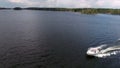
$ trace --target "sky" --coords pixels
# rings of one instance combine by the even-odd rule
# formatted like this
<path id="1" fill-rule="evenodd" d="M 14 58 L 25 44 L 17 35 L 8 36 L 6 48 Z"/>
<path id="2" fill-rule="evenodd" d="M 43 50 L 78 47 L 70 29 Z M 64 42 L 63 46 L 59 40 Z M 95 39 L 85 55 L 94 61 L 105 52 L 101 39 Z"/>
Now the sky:
<path id="1" fill-rule="evenodd" d="M 120 0 L 0 0 L 0 7 L 57 7 L 72 8 L 120 8 Z"/>

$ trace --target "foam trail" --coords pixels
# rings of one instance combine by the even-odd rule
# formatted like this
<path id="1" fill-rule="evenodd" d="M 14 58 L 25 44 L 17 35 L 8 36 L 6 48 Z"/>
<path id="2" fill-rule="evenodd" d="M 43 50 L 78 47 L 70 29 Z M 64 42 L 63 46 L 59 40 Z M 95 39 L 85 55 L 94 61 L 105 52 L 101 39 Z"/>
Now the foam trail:
<path id="1" fill-rule="evenodd" d="M 118 54 L 119 52 L 120 54 L 120 46 L 111 46 L 113 47 L 109 47 L 105 49 L 101 49 L 100 53 L 95 55 L 97 57 L 105 57 Z"/>
<path id="2" fill-rule="evenodd" d="M 102 45 L 95 47 L 101 49 L 107 46 L 107 44 L 102 44 L 104 45 Z"/>
<path id="3" fill-rule="evenodd" d="M 112 52 L 100 54 L 95 55 L 96 57 L 103 58 L 113 55 L 118 55 L 116 54 L 120 53 L 120 51 L 114 51 Z"/>

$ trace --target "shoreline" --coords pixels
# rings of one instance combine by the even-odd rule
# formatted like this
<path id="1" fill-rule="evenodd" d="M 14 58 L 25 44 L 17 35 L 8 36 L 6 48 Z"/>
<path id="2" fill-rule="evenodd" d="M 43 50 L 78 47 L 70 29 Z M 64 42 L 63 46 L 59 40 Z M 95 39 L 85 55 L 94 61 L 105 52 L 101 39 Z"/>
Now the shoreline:
<path id="1" fill-rule="evenodd" d="M 93 15 L 100 14 L 105 14 L 116 15 L 120 15 L 120 9 L 112 9 L 98 8 L 46 8 L 32 7 L 24 8 L 18 7 L 14 7 L 16 8 L 0 8 L 0 10 L 18 10 L 16 11 L 21 10 L 35 10 L 40 11 L 38 10 L 45 11 L 62 11 L 71 12 L 75 12 L 83 14 Z"/>

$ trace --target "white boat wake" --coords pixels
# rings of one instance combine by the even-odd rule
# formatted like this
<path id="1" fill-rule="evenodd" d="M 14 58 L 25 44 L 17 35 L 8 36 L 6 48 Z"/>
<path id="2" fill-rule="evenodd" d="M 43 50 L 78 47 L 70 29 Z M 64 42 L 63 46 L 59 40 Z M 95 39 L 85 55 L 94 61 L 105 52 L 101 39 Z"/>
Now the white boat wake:
<path id="1" fill-rule="evenodd" d="M 111 47 L 111 44 L 109 45 L 106 44 L 95 47 L 92 47 L 88 48 L 87 55 L 92 56 L 98 57 L 101 58 L 109 56 L 118 54 L 119 52 L 120 54 L 120 40 L 118 40 L 114 45 L 113 43 Z"/>

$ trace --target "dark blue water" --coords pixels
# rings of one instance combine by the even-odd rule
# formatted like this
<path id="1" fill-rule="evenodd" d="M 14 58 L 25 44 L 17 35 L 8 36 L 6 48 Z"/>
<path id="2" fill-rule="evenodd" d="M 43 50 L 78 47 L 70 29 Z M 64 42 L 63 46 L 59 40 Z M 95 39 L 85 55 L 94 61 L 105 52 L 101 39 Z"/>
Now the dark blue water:
<path id="1" fill-rule="evenodd" d="M 31 11 L 23 10 L 19 11 L 7 10 L 1 10 L 0 13 L 0 68 L 120 68 L 120 55 L 113 56 L 106 58 L 101 59 L 99 58 L 92 58 L 86 57 L 86 53 L 87 49 L 88 48 L 92 46 L 97 46 L 101 44 L 107 43 L 111 43 L 120 38 L 120 16 L 114 15 L 96 14 L 98 15 L 87 15 L 78 13 L 68 12 L 63 12 L 43 11 Z"/>

